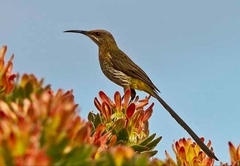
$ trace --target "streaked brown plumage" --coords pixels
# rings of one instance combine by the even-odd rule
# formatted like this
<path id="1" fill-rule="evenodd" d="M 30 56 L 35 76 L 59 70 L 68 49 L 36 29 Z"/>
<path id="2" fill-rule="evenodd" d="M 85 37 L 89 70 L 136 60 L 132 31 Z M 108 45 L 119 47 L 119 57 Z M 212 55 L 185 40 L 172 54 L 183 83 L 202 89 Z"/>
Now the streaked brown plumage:
<path id="1" fill-rule="evenodd" d="M 212 152 L 199 138 L 194 132 L 176 113 L 158 94 L 159 90 L 153 83 L 144 71 L 136 64 L 122 51 L 118 47 L 114 38 L 111 33 L 105 30 L 93 30 L 89 31 L 75 30 L 68 30 L 63 32 L 81 33 L 85 35 L 92 39 L 99 47 L 99 60 L 101 68 L 106 77 L 112 81 L 125 89 L 130 88 L 135 97 L 135 89 L 147 92 L 149 94 L 157 99 L 162 105 L 171 115 L 189 134 L 196 142 L 207 155 L 212 158 L 218 160 L 216 156 Z"/>

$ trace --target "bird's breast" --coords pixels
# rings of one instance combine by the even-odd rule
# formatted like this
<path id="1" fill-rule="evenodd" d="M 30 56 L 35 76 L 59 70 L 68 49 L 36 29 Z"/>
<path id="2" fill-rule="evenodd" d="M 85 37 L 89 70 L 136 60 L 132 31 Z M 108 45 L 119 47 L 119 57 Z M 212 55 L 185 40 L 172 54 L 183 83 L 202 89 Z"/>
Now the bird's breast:
<path id="1" fill-rule="evenodd" d="M 101 69 L 105 76 L 113 82 L 123 87 L 129 87 L 131 83 L 131 78 L 121 71 L 116 69 L 112 63 L 111 60 L 112 57 L 111 56 L 109 53 L 105 53 L 104 55 L 99 54 L 99 61 Z"/>

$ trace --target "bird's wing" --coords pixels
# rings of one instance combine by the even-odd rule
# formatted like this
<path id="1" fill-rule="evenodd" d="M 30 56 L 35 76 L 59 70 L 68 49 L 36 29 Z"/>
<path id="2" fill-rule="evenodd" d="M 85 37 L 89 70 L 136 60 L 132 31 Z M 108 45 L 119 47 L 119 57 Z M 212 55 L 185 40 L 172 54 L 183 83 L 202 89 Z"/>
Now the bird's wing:
<path id="1" fill-rule="evenodd" d="M 112 63 L 115 69 L 121 71 L 127 75 L 128 75 L 134 78 L 138 79 L 142 81 L 148 85 L 155 91 L 160 92 L 158 89 L 152 82 L 145 72 L 136 64 L 123 52 L 121 50 L 121 54 L 120 52 L 114 53 L 117 55 L 113 57 L 115 58 L 110 58 L 110 60 Z"/>

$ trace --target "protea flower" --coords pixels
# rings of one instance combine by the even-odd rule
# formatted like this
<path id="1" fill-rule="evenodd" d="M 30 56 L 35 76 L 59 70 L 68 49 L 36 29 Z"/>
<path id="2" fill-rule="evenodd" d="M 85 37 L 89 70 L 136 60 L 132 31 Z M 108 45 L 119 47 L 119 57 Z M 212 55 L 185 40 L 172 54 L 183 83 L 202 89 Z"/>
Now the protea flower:
<path id="1" fill-rule="evenodd" d="M 150 152 L 157 144 L 160 141 L 161 137 L 158 138 L 153 141 L 155 134 L 148 137 L 149 133 L 148 126 L 148 120 L 151 116 L 153 110 L 152 109 L 154 104 L 153 103 L 146 109 L 143 108 L 148 104 L 150 96 L 140 101 L 137 96 L 134 101 L 130 101 L 131 95 L 130 90 L 126 90 L 123 99 L 118 91 L 114 95 L 114 102 L 102 91 L 99 92 L 100 101 L 96 98 L 94 99 L 94 103 L 100 114 L 95 114 L 90 112 L 88 117 L 89 121 L 94 125 L 93 129 L 96 128 L 101 124 L 105 124 L 105 130 L 109 135 L 109 142 L 112 146 L 115 144 L 123 144 L 131 146 L 135 150 L 139 152 Z M 151 155 L 156 154 L 156 151 L 151 151 Z M 93 130 L 94 134 L 95 130 Z"/>
<path id="2" fill-rule="evenodd" d="M 228 142 L 229 146 L 229 150 L 231 161 L 231 166 L 239 166 L 240 164 L 240 146 L 239 144 L 237 148 L 230 142 Z M 227 163 L 223 164 L 222 162 L 221 165 L 222 166 L 229 166 Z"/>
<path id="3" fill-rule="evenodd" d="M 209 157 L 203 152 L 201 150 L 199 146 L 189 138 L 187 139 L 183 138 L 178 141 L 174 142 L 176 143 L 172 145 L 172 148 L 176 156 L 177 162 L 178 163 L 175 163 L 171 156 L 165 151 L 168 161 L 169 163 L 170 161 L 171 165 L 175 166 L 179 165 L 180 166 L 213 166 L 214 164 L 214 159 L 213 159 Z M 209 148 L 211 145 L 211 141 L 209 141 L 207 145 Z M 204 143 L 204 138 L 202 138 L 201 139 Z"/>

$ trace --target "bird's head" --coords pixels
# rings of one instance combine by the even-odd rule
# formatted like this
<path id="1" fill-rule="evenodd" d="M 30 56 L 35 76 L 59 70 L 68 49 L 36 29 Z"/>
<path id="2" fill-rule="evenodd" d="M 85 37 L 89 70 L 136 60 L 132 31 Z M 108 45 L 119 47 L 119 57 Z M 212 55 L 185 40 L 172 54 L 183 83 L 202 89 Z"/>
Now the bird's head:
<path id="1" fill-rule="evenodd" d="M 99 47 L 105 46 L 109 47 L 113 47 L 117 46 L 117 45 L 113 36 L 111 33 L 105 30 L 98 29 L 96 30 L 85 31 L 83 30 L 67 30 L 63 32 L 65 32 L 78 33 L 83 34 L 87 36 L 93 40 Z"/>

